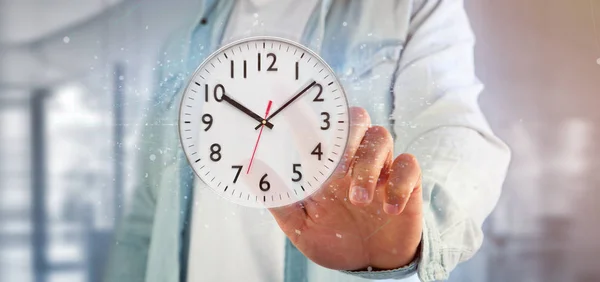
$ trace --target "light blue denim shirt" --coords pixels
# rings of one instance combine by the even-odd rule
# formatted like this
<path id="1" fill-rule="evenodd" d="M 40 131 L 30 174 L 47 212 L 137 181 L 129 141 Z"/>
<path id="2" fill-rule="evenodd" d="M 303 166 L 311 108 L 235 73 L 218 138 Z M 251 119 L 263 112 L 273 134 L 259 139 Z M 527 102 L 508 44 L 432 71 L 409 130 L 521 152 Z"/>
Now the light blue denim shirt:
<path id="1" fill-rule="evenodd" d="M 483 239 L 482 224 L 497 202 L 510 158 L 509 148 L 492 133 L 476 102 L 483 87 L 474 74 L 473 54 L 474 38 L 461 0 L 405 0 L 351 1 L 323 0 L 314 12 L 306 28 L 302 43 L 320 54 L 335 71 L 343 85 L 351 105 L 364 107 L 370 114 L 373 123 L 387 127 L 394 136 L 396 154 L 407 152 L 417 156 L 423 171 L 424 223 L 420 254 L 411 265 L 391 271 L 345 272 L 349 275 L 373 279 L 403 278 L 416 272 L 423 281 L 445 280 L 457 264 L 472 257 L 480 247 Z M 177 121 L 179 100 L 188 79 L 204 58 L 219 47 L 234 1 L 207 0 L 197 19 L 174 34 L 161 54 L 161 68 L 146 127 L 141 138 L 147 146 L 143 149 L 144 155 L 156 153 L 157 159 L 150 161 L 144 157 L 142 163 L 142 174 L 134 195 L 131 211 L 121 223 L 109 261 L 106 281 L 149 281 L 166 282 L 185 281 L 190 226 L 189 222 L 194 176 L 184 157 L 178 140 Z M 306 281 L 306 258 L 287 241 L 285 281 Z"/>

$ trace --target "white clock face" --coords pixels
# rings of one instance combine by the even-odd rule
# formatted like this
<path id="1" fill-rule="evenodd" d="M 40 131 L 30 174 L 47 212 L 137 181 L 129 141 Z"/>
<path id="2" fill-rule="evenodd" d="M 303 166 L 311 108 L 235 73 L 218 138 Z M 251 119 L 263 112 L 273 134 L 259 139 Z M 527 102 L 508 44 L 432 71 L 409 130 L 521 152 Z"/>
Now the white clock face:
<path id="1" fill-rule="evenodd" d="M 348 103 L 342 87 L 333 72 L 323 60 L 305 47 L 291 41 L 270 37 L 255 37 L 232 43 L 218 50 L 205 60 L 192 77 L 184 93 L 180 108 L 179 127 L 182 145 L 189 162 L 196 174 L 216 193 L 229 200 L 242 205 L 256 207 L 277 207 L 291 204 L 305 198 L 320 188 L 333 172 L 342 157 L 346 145 L 349 129 Z"/>

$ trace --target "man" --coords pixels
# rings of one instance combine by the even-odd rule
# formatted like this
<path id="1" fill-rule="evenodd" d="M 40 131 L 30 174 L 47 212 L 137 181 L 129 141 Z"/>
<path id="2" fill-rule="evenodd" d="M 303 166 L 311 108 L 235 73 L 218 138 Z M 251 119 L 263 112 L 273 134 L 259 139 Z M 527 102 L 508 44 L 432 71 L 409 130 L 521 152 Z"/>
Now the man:
<path id="1" fill-rule="evenodd" d="M 482 88 L 473 71 L 473 37 L 461 0 L 340 1 L 336 0 L 279 1 L 269 0 L 241 0 L 237 1 L 205 1 L 200 17 L 191 28 L 174 37 L 166 49 L 148 130 L 141 138 L 150 146 L 143 153 L 158 155 L 156 159 L 144 162 L 143 178 L 134 196 L 131 214 L 126 217 L 118 234 L 107 277 L 108 281 L 347 281 L 367 279 L 414 279 L 415 272 L 422 281 L 446 280 L 457 264 L 470 258 L 480 247 L 483 237 L 481 225 L 496 204 L 510 157 L 509 149 L 491 131 L 477 105 L 477 98 Z M 189 76 L 205 57 L 229 40 L 247 35 L 281 35 L 299 41 L 319 53 L 336 72 L 346 91 L 350 104 L 358 106 L 351 109 L 351 132 L 345 157 L 334 175 L 317 193 L 299 204 L 270 210 L 272 216 L 221 201 L 193 176 L 180 149 L 176 127 L 179 98 Z M 281 231 L 290 239 L 285 241 Z"/>

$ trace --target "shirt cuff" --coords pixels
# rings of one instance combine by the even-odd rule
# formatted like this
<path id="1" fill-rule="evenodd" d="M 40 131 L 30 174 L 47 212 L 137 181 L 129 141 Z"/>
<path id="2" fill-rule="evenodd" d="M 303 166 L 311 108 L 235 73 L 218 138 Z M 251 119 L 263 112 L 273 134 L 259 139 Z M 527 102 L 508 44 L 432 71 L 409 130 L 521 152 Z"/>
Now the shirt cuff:
<path id="1" fill-rule="evenodd" d="M 415 274 L 417 271 L 418 262 L 420 257 L 418 254 L 409 265 L 395 269 L 389 270 L 355 271 L 341 271 L 343 273 L 367 279 L 381 280 L 386 279 L 401 279 L 409 277 Z M 421 253 L 418 250 L 417 254 Z"/>

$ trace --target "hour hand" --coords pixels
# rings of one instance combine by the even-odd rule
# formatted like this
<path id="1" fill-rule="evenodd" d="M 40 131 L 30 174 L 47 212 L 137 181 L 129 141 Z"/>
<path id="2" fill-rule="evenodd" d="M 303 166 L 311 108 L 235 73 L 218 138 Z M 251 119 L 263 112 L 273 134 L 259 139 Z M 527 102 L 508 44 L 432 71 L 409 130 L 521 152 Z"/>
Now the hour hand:
<path id="1" fill-rule="evenodd" d="M 260 123 L 263 124 L 270 129 L 272 129 L 273 128 L 273 124 L 266 120 L 262 117 L 253 112 L 230 97 L 223 93 L 222 97 L 224 101 L 225 101 L 236 108 Z"/>

